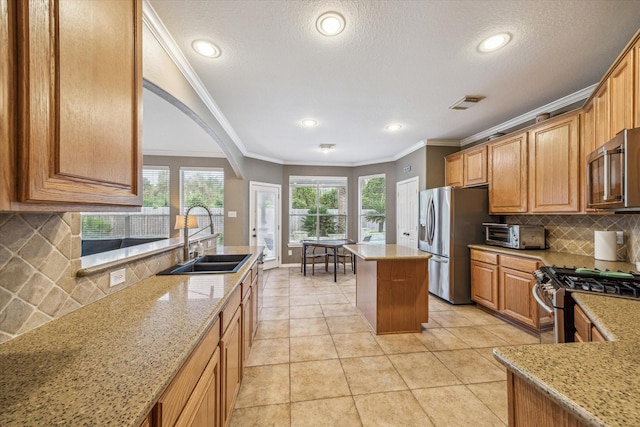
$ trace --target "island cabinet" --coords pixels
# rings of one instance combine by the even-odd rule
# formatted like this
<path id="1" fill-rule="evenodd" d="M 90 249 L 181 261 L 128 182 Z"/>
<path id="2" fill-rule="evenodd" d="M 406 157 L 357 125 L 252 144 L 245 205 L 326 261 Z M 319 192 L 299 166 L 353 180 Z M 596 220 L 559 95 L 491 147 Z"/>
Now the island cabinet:
<path id="1" fill-rule="evenodd" d="M 508 421 L 509 427 L 538 427 L 542 426 L 565 427 L 585 427 L 586 425 L 578 420 L 571 414 L 549 398 L 533 386 L 515 374 L 511 370 L 507 370 Z"/>
<path id="2" fill-rule="evenodd" d="M 488 144 L 489 205 L 490 214 L 513 213 L 527 213 L 527 176 L 527 133 L 523 132 L 515 135 L 507 136 Z"/>
<path id="3" fill-rule="evenodd" d="M 0 210 L 27 211 L 124 209 L 142 205 L 142 0 L 73 1 L 43 0 L 16 1 L 0 0 L 0 135 L 3 142 L 0 147 Z"/>
<path id="4" fill-rule="evenodd" d="M 604 342 L 608 340 L 604 336 L 593 323 L 592 321 L 578 305 L 574 305 L 574 325 L 575 329 L 574 338 L 575 342 Z"/>
<path id="5" fill-rule="evenodd" d="M 546 121 L 531 129 L 528 136 L 529 159 L 528 163 L 529 203 L 529 212 L 533 213 L 564 212 L 580 212 L 580 138 L 579 113 L 573 113 Z"/>
<path id="6" fill-rule="evenodd" d="M 487 146 L 484 144 L 479 146 L 449 155 L 445 159 L 445 185 L 457 187 L 471 187 L 481 185 L 486 185 L 488 181 L 487 168 Z"/>

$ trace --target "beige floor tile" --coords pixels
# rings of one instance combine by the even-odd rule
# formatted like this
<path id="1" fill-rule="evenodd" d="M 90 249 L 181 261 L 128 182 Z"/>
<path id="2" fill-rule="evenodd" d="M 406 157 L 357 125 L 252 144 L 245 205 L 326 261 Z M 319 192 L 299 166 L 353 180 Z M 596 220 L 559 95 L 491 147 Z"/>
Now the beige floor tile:
<path id="1" fill-rule="evenodd" d="M 410 389 L 434 387 L 449 385 L 456 385 L 461 383 L 454 374 L 439 361 L 432 353 L 426 352 L 418 353 L 398 354 L 388 356 L 392 363 L 400 374 Z"/>
<path id="2" fill-rule="evenodd" d="M 463 384 L 498 381 L 506 380 L 506 373 L 498 368 L 473 349 L 455 350 L 437 352 L 433 353 L 446 367 L 454 373 Z"/>
<path id="3" fill-rule="evenodd" d="M 495 382 L 476 384 L 470 384 L 466 386 L 504 423 L 508 424 L 508 413 L 507 390 L 506 381 L 498 381 L 500 382 Z"/>
<path id="4" fill-rule="evenodd" d="M 247 363 L 247 366 L 253 366 L 288 363 L 289 361 L 289 338 L 274 338 L 276 339 L 254 340 Z"/>
<path id="5" fill-rule="evenodd" d="M 258 323 L 258 329 L 256 334 L 255 339 L 282 338 L 289 337 L 289 327 L 290 321 L 285 319 L 286 320 L 263 320 Z"/>
<path id="6" fill-rule="evenodd" d="M 298 295 L 290 296 L 290 306 L 314 305 L 319 304 L 318 297 L 314 294 L 309 294 L 305 295 Z"/>
<path id="7" fill-rule="evenodd" d="M 349 302 L 345 296 L 341 293 L 337 294 L 317 294 L 317 298 L 321 305 L 322 304 L 348 304 Z"/>
<path id="8" fill-rule="evenodd" d="M 429 296 L 428 304 L 429 306 L 429 312 L 436 311 L 445 311 L 450 310 L 451 305 L 442 301 L 439 299 L 430 295 Z"/>
<path id="9" fill-rule="evenodd" d="M 350 316 L 357 315 L 356 309 L 349 303 L 343 303 L 341 304 L 321 304 L 323 312 L 326 317 L 331 317 Z"/>
<path id="10" fill-rule="evenodd" d="M 300 296 L 315 295 L 315 287 L 310 283 L 308 284 L 295 284 L 290 286 L 290 296 Z"/>
<path id="11" fill-rule="evenodd" d="M 342 290 L 341 289 L 338 285 L 332 284 L 328 285 L 314 286 L 315 292 L 317 295 L 334 294 L 342 294 Z"/>
<path id="12" fill-rule="evenodd" d="M 289 319 L 289 307 L 263 307 L 260 313 L 259 318 L 261 320 L 278 320 Z"/>
<path id="13" fill-rule="evenodd" d="M 467 306 L 469 308 L 459 311 L 460 314 L 468 319 L 473 322 L 474 325 L 486 325 L 505 324 L 504 321 L 475 307 Z"/>
<path id="14" fill-rule="evenodd" d="M 290 340 L 290 358 L 291 362 L 309 361 L 318 360 L 334 359 L 338 358 L 337 352 L 331 336 L 329 335 L 322 335 L 320 336 L 298 337 L 292 337 Z"/>
<path id="15" fill-rule="evenodd" d="M 341 397 L 337 398 L 324 399 L 301 402 L 294 402 L 291 406 L 291 427 L 316 427 L 320 426 L 335 427 L 356 427 L 362 425 L 356 409 L 354 401 L 351 397 Z"/>
<path id="16" fill-rule="evenodd" d="M 367 332 L 371 331 L 369 326 L 360 315 L 353 315 L 355 316 L 326 317 L 327 323 L 332 334 L 339 334 L 359 332 Z"/>
<path id="17" fill-rule="evenodd" d="M 503 324 L 486 326 L 484 328 L 512 345 L 535 344 L 539 344 L 540 340 L 539 336 L 535 336 L 520 329 L 515 326 L 504 323 Z"/>
<path id="18" fill-rule="evenodd" d="M 289 288 L 290 284 L 288 279 L 283 278 L 279 280 L 270 280 L 266 283 L 265 284 L 265 289 L 285 288 Z"/>
<path id="19" fill-rule="evenodd" d="M 477 326 L 475 327 L 463 327 L 447 328 L 447 330 L 457 337 L 471 346 L 471 347 L 476 348 L 493 347 L 510 345 L 509 343 L 487 330 L 485 326 Z"/>
<path id="20" fill-rule="evenodd" d="M 461 426 L 504 426 L 504 423 L 481 401 L 468 389 L 464 386 L 449 386 L 435 388 L 412 390 L 413 394 L 434 423 L 436 427 Z"/>
<path id="21" fill-rule="evenodd" d="M 456 311 L 454 310 L 450 310 L 446 311 L 436 311 L 429 314 L 429 318 L 434 320 L 440 324 L 444 327 L 452 327 L 473 326 L 473 322 Z"/>
<path id="22" fill-rule="evenodd" d="M 337 352 L 340 358 L 356 357 L 382 355 L 384 354 L 371 332 L 359 332 L 361 333 L 339 334 L 332 335 Z"/>
<path id="23" fill-rule="evenodd" d="M 442 328 L 443 326 L 436 321 L 430 316 L 429 315 L 429 319 L 427 323 L 421 323 L 422 329 L 429 329 L 438 328 Z"/>
<path id="24" fill-rule="evenodd" d="M 317 361 L 293 363 L 290 364 L 291 386 L 291 402 L 345 396 L 350 396 L 350 391 L 339 360 L 325 360 L 323 361 Z"/>
<path id="25" fill-rule="evenodd" d="M 282 288 L 265 288 L 263 291 L 263 297 L 270 297 L 285 296 L 289 296 L 289 289 L 288 287 L 284 287 Z"/>
<path id="26" fill-rule="evenodd" d="M 289 306 L 289 297 L 287 296 L 273 296 L 269 297 L 264 295 L 263 300 L 263 307 L 278 307 Z"/>
<path id="27" fill-rule="evenodd" d="M 374 356 L 370 357 L 365 357 L 341 359 L 342 365 L 344 371 L 350 388 L 353 395 L 391 391 L 406 390 L 407 386 L 392 364 L 386 356 Z"/>
<path id="28" fill-rule="evenodd" d="M 268 365 L 245 368 L 244 374 L 238 396 L 235 404 L 235 408 L 243 408 L 247 407 L 269 405 L 290 402 L 290 385 L 289 364 L 281 364 L 279 365 Z"/>
<path id="29" fill-rule="evenodd" d="M 354 400 L 364 427 L 368 427 L 413 426 L 428 427 L 433 425 L 419 404 L 410 391 L 397 391 L 392 392 L 363 395 L 354 396 Z"/>
<path id="30" fill-rule="evenodd" d="M 266 426 L 281 427 L 290 427 L 290 404 L 281 404 L 279 405 L 273 405 L 244 408 L 237 408 L 233 411 L 230 422 L 230 427 Z"/>
<path id="31" fill-rule="evenodd" d="M 303 336 L 329 335 L 329 330 L 326 323 L 324 318 L 310 318 L 306 319 L 292 319 L 290 322 L 290 337 Z"/>
<path id="32" fill-rule="evenodd" d="M 413 352 L 424 352 L 428 349 L 417 339 L 413 333 L 408 333 L 406 334 L 399 334 L 377 335 L 375 337 L 377 342 L 386 354 L 410 353 Z"/>
<path id="33" fill-rule="evenodd" d="M 462 349 L 471 348 L 468 344 L 463 341 L 444 328 L 438 328 L 434 329 L 428 329 L 415 334 L 416 338 L 422 342 L 430 351 L 436 351 Z"/>
<path id="34" fill-rule="evenodd" d="M 323 311 L 319 304 L 313 305 L 290 306 L 290 319 L 319 318 L 325 317 Z"/>
<path id="35" fill-rule="evenodd" d="M 489 361 L 495 366 L 500 369 L 506 372 L 506 367 L 499 362 L 493 355 L 493 348 L 479 348 L 474 350 L 476 350 L 476 351 Z"/>

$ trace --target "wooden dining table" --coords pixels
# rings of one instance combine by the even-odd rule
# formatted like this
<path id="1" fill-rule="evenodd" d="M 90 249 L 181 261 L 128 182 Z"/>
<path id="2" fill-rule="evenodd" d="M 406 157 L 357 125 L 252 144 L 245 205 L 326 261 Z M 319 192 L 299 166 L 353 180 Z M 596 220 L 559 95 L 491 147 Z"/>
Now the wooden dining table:
<path id="1" fill-rule="evenodd" d="M 327 254 L 329 250 L 333 250 L 334 277 L 334 282 L 337 282 L 337 265 L 338 249 L 345 245 L 350 244 L 354 244 L 355 241 L 348 239 L 322 239 L 318 240 L 302 240 L 303 250 L 303 275 L 306 276 L 306 269 L 307 249 L 309 246 L 318 247 L 324 248 Z"/>

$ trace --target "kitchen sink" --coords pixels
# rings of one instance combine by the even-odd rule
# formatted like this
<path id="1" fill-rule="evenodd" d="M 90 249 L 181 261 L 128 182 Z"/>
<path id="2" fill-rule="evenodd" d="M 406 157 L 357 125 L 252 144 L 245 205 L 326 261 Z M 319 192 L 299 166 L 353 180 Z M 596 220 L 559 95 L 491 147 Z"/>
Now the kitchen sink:
<path id="1" fill-rule="evenodd" d="M 184 265 L 175 265 L 156 274 L 161 275 L 177 275 L 200 274 L 210 274 L 233 273 L 237 272 L 251 256 L 251 254 L 213 254 L 200 257 Z"/>

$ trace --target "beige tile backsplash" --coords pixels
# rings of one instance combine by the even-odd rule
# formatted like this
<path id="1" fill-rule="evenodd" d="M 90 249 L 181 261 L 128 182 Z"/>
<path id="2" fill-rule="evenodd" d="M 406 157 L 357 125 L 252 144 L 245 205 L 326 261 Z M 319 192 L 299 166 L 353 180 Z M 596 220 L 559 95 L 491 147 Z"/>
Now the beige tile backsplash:
<path id="1" fill-rule="evenodd" d="M 0 343 L 10 339 L 90 303 L 134 284 L 172 265 L 178 249 L 126 264 L 126 283 L 109 288 L 109 270 L 86 277 L 75 277 L 80 265 L 81 243 L 79 213 L 46 213 L 30 214 L 0 213 Z"/>
<path id="2" fill-rule="evenodd" d="M 127 283 L 109 288 L 109 271 L 86 277 L 75 277 L 80 264 L 81 241 L 80 234 L 80 213 L 51 214 L 11 213 L 0 213 L 0 342 L 3 342 L 110 294 L 140 281 L 173 264 L 177 250 L 125 264 Z M 554 251 L 593 256 L 593 231 L 598 230 L 623 230 L 625 234 L 625 244 L 619 246 L 618 253 L 619 260 L 640 261 L 640 214 L 627 215 L 538 215 L 508 216 L 508 222 L 519 224 L 543 224 L 547 231 L 547 244 Z"/>

